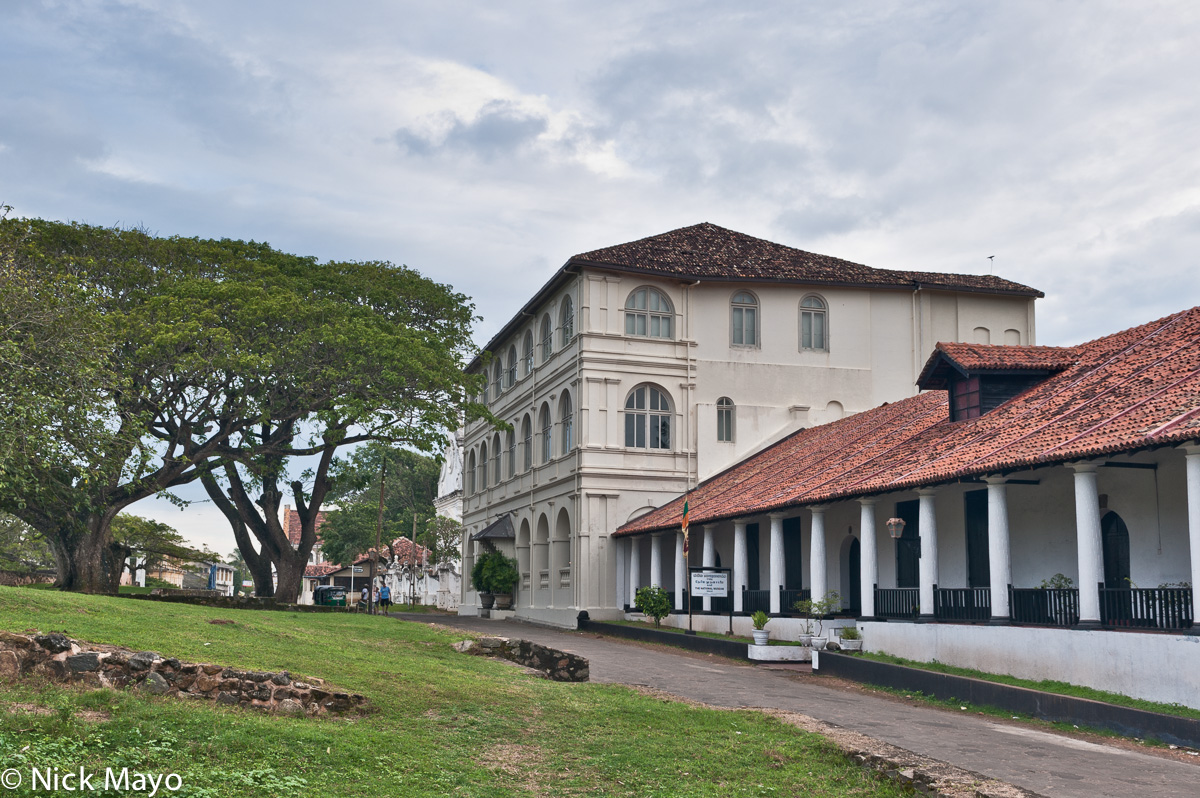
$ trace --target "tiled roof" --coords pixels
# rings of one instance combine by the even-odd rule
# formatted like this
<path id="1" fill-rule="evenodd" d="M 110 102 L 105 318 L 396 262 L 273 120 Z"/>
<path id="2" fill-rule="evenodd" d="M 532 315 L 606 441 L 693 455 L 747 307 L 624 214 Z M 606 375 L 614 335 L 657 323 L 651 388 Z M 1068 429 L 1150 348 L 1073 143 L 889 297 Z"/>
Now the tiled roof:
<path id="1" fill-rule="evenodd" d="M 294 548 L 298 546 L 301 538 L 301 523 L 299 514 L 295 509 L 287 508 L 284 515 L 284 530 L 289 542 Z M 315 524 L 316 538 L 318 545 L 321 541 L 320 534 L 320 530 L 324 523 L 325 519 L 325 512 L 318 511 Z"/>
<path id="2" fill-rule="evenodd" d="M 708 223 L 702 223 L 642 239 L 573 256 L 567 264 L 602 266 L 682 279 L 777 281 L 821 284 L 915 288 L 919 285 L 957 290 L 1007 293 L 1038 297 L 1044 295 L 1035 289 L 990 275 L 968 275 L 879 269 L 824 255 L 808 252 L 754 237 Z"/>
<path id="3" fill-rule="evenodd" d="M 342 566 L 330 563 L 318 563 L 320 564 L 306 566 L 304 577 L 313 578 L 317 578 L 325 576 L 335 571 L 340 570 Z"/>
<path id="4" fill-rule="evenodd" d="M 916 382 L 922 387 L 943 387 L 925 385 L 931 375 L 942 364 L 948 361 L 967 373 L 1006 371 L 1045 372 L 1061 371 L 1074 363 L 1076 358 L 1074 347 L 994 345 L 946 342 L 938 342 Z"/>
<path id="5" fill-rule="evenodd" d="M 1092 458 L 1200 439 L 1200 307 L 1071 348 L 1074 363 L 980 417 L 956 422 L 948 421 L 947 393 L 936 390 L 797 433 L 704 482 L 689 494 L 689 522 L 695 524 L 759 514 L 792 506 L 818 504 L 1038 466 Z M 682 497 L 620 527 L 618 535 L 678 528 L 683 501 Z"/>

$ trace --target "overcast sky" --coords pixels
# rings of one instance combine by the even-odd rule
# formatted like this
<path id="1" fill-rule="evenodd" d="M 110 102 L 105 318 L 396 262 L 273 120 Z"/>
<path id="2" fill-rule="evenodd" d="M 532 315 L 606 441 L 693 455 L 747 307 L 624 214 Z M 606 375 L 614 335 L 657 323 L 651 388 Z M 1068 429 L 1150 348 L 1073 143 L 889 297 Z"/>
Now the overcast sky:
<path id="1" fill-rule="evenodd" d="M 878 267 L 978 273 L 989 271 L 1039 288 L 1038 343 L 1070 345 L 1200 303 L 1200 90 L 1200 4 L 1185 2 L 656 3 L 272 2 L 41 2 L 6 0 L 0 34 L 0 201 L 24 216 L 144 227 L 159 234 L 252 239 L 324 259 L 380 259 L 407 264 L 471 296 L 482 318 L 477 337 L 482 343 L 572 254 L 706 221 L 789 245 Z M 161 518 L 224 553 L 233 547 L 228 528 L 205 513 L 141 504 L 133 510 Z"/>

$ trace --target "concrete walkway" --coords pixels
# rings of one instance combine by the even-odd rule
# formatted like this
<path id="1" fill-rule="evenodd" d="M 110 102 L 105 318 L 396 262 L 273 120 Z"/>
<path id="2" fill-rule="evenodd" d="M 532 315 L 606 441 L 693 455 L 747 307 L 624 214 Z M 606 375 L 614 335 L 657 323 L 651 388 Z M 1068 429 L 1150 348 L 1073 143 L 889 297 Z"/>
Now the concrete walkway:
<path id="1" fill-rule="evenodd" d="M 1053 798 L 1128 798 L 1187 798 L 1200 795 L 1200 762 L 1194 765 L 1149 754 L 1048 733 L 1023 724 L 1005 724 L 984 716 L 954 713 L 921 705 L 912 705 L 861 692 L 835 689 L 796 678 L 793 672 L 739 664 L 725 659 L 677 652 L 664 646 L 643 646 L 608 637 L 550 629 L 519 623 L 466 617 L 406 615 L 403 619 L 452 626 L 486 634 L 527 639 L 589 658 L 591 681 L 645 686 L 710 705 L 726 707 L 770 707 L 801 713 L 878 739 L 916 753 L 995 778 Z"/>

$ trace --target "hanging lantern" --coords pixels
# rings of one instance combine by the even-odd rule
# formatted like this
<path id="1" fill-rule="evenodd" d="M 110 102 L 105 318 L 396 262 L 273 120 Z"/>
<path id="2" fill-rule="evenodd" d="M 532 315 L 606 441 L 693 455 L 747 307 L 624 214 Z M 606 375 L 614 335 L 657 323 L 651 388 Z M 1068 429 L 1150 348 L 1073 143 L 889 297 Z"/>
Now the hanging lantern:
<path id="1" fill-rule="evenodd" d="M 898 539 L 902 537 L 904 528 L 907 522 L 900 518 L 894 517 L 888 519 L 886 523 L 886 527 L 891 538 Z"/>

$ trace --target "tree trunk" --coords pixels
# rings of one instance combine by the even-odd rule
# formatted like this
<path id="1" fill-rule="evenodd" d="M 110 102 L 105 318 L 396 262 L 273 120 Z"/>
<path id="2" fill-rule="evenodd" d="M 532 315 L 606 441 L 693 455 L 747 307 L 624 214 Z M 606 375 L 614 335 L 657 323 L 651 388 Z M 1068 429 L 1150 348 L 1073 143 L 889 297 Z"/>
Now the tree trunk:
<path id="1" fill-rule="evenodd" d="M 58 575 L 54 585 L 62 590 L 101 594 L 117 594 L 126 560 L 131 553 L 128 547 L 112 541 L 110 527 L 116 511 L 103 516 L 89 515 L 83 522 L 69 522 L 43 533 L 55 557 Z"/>

